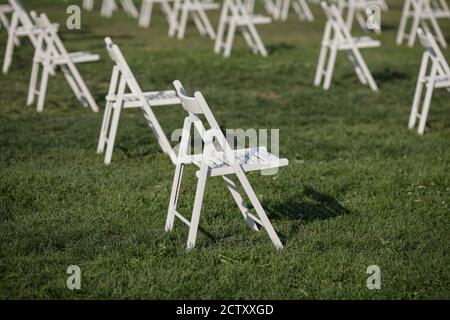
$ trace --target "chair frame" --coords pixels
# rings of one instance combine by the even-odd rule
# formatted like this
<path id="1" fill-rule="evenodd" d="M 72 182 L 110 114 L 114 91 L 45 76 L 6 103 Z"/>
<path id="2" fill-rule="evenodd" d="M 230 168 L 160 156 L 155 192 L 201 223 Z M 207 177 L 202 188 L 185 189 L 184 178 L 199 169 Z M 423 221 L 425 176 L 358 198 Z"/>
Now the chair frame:
<path id="1" fill-rule="evenodd" d="M 416 88 L 408 125 L 409 129 L 414 129 L 417 119 L 419 119 L 418 131 L 419 135 L 423 135 L 425 130 L 433 92 L 435 88 L 446 88 L 450 93 L 450 68 L 432 34 L 419 28 L 418 33 L 419 38 L 425 50 L 422 56 L 421 64 L 418 77 Z M 419 106 L 422 99 L 422 92 L 424 87 L 426 87 L 426 91 L 421 113 L 419 113 Z"/>
<path id="2" fill-rule="evenodd" d="M 230 56 L 233 44 L 236 29 L 240 30 L 246 42 L 254 54 L 259 54 L 264 57 L 268 57 L 268 53 L 264 44 L 255 26 L 257 24 L 266 24 L 271 23 L 271 19 L 268 17 L 248 13 L 245 4 L 240 0 L 225 0 L 222 9 L 214 51 L 216 54 L 220 54 L 223 49 L 223 54 L 226 58 Z M 256 19 L 260 19 L 261 22 L 256 22 Z"/>
<path id="3" fill-rule="evenodd" d="M 169 36 L 172 37 L 176 36 L 179 39 L 183 39 L 185 35 L 189 16 L 191 16 L 201 36 L 207 36 L 212 40 L 216 39 L 216 33 L 206 13 L 207 10 L 215 10 L 220 8 L 220 4 L 216 3 L 213 1 L 191 0 L 174 0 L 169 31 Z"/>
<path id="4" fill-rule="evenodd" d="M 236 152 L 232 150 L 221 130 L 202 94 L 197 91 L 193 97 L 189 97 L 179 81 L 175 81 L 174 85 L 183 107 L 189 113 L 184 122 L 183 131 L 173 183 L 166 223 L 166 232 L 172 231 L 176 217 L 189 227 L 189 234 L 186 248 L 190 250 L 195 247 L 199 222 L 207 178 L 213 176 L 222 176 L 237 205 L 251 230 L 257 231 L 259 225 L 265 228 L 270 238 L 277 249 L 282 249 L 283 245 L 269 220 L 250 183 L 244 172 L 274 168 L 288 165 L 288 159 L 280 159 L 264 151 L 270 161 L 260 164 L 256 162 L 251 165 L 243 165 L 236 156 Z M 177 210 L 184 167 L 189 164 L 194 164 L 200 169 L 197 173 L 198 182 L 191 221 L 182 216 Z M 188 146 L 190 142 L 192 128 L 198 131 L 204 143 L 202 154 L 196 155 L 188 155 Z M 249 209 L 244 206 L 243 199 L 230 175 L 236 175 L 245 192 L 255 209 L 257 216 L 251 214 Z M 200 117 L 205 117 L 210 129 L 206 130 Z M 218 157 L 218 150 L 214 142 L 223 150 L 222 158 Z M 221 162 L 223 166 L 216 165 Z"/>
<path id="5" fill-rule="evenodd" d="M 139 19 L 139 26 L 143 28 L 148 28 L 150 25 L 153 8 L 154 4 L 159 4 L 164 15 L 170 27 L 170 24 L 172 19 L 173 11 L 169 2 L 171 2 L 174 0 L 142 0 L 141 9 Z"/>
<path id="6" fill-rule="evenodd" d="M 37 34 L 41 31 L 36 26 L 22 5 L 20 1 L 16 0 L 9 0 L 9 3 L 13 10 L 12 15 L 9 26 L 8 33 L 8 38 L 6 46 L 2 70 L 4 74 L 8 73 L 12 65 L 15 48 L 16 46 L 20 45 L 20 37 L 27 37 L 35 47 L 37 43 Z"/>
<path id="7" fill-rule="evenodd" d="M 335 65 L 336 57 L 338 51 L 347 51 L 347 57 L 352 64 L 358 78 L 363 85 L 368 85 L 372 91 L 378 91 L 378 87 L 366 63 L 358 48 L 371 48 L 380 46 L 380 42 L 367 37 L 356 38 L 352 36 L 345 23 L 338 8 L 334 5 L 328 6 L 324 1 L 321 4 L 327 17 L 327 21 L 324 32 L 321 49 L 314 82 L 315 86 L 320 86 L 323 80 L 323 89 L 328 90 L 330 87 Z M 325 62 L 328 56 L 328 63 Z"/>
<path id="8" fill-rule="evenodd" d="M 174 164 L 177 160 L 177 156 L 159 123 L 152 109 L 154 107 L 175 105 L 179 105 L 180 101 L 174 90 L 143 92 L 132 72 L 128 64 L 119 47 L 109 38 L 105 38 L 106 47 L 109 54 L 114 63 L 108 94 L 106 98 L 106 105 L 97 150 L 99 154 L 105 152 L 105 158 L 104 162 L 107 166 L 111 163 L 114 146 L 120 118 L 122 110 L 133 108 L 141 108 L 149 126 L 152 130 L 156 137 L 160 146 L 164 153 L 168 154 Z M 151 96 L 153 99 L 147 99 L 146 96 Z"/>
<path id="9" fill-rule="evenodd" d="M 434 32 L 435 37 L 439 43 L 443 48 L 447 48 L 447 43 L 437 20 L 434 9 L 432 10 L 429 0 L 405 0 L 402 12 L 399 28 L 397 35 L 396 42 L 398 45 L 402 45 L 403 40 L 407 39 L 407 43 L 409 47 L 413 47 L 417 35 L 417 31 L 419 27 L 429 32 L 430 30 L 426 22 L 428 19 Z M 412 18 L 412 22 L 410 31 L 407 35 L 406 30 L 409 18 Z"/>
<path id="10" fill-rule="evenodd" d="M 33 104 L 35 96 L 38 95 L 37 112 L 43 112 L 49 77 L 55 73 L 57 67 L 62 71 L 67 82 L 81 104 L 86 107 L 89 106 L 93 112 L 98 112 L 98 107 L 88 88 L 80 74 L 75 64 L 80 63 L 97 61 L 100 59 L 99 55 L 94 55 L 84 52 L 72 53 L 68 53 L 63 43 L 58 35 L 58 25 L 52 24 L 44 13 L 39 16 L 34 12 L 30 12 L 35 24 L 40 30 L 37 36 L 34 55 L 27 102 L 28 105 Z M 42 66 L 42 73 L 39 88 L 37 91 L 39 73 Z"/>
<path id="11" fill-rule="evenodd" d="M 105 17 L 111 17 L 114 11 L 118 10 L 118 6 L 116 0 L 103 0 L 102 2 L 101 11 L 101 15 Z M 139 12 L 134 3 L 132 0 L 120 0 L 121 5 L 124 10 L 129 16 L 137 19 L 139 16 Z"/>

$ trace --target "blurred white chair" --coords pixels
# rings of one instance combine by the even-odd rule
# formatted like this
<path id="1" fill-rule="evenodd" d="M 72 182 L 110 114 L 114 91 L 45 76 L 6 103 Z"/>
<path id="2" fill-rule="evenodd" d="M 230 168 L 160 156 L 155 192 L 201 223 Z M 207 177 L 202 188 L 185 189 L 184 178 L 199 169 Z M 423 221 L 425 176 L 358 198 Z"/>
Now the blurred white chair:
<path id="1" fill-rule="evenodd" d="M 174 90 L 157 91 L 143 92 L 118 46 L 114 44 L 110 38 L 106 38 L 105 40 L 108 53 L 114 63 L 108 94 L 106 98 L 106 104 L 97 151 L 98 153 L 102 153 L 106 150 L 104 163 L 108 165 L 111 162 L 117 130 L 122 109 L 141 108 L 148 124 L 154 133 L 163 152 L 168 154 L 173 163 L 176 163 L 177 157 L 169 142 L 156 117 L 152 110 L 153 107 L 165 106 L 179 104 L 181 103 Z"/>
<path id="2" fill-rule="evenodd" d="M 408 128 L 413 129 L 416 123 L 417 119 L 419 119 L 418 133 L 423 136 L 425 128 L 433 92 L 435 88 L 446 88 L 450 93 L 450 68 L 434 38 L 432 34 L 419 28 L 418 31 L 418 35 L 421 43 L 425 50 L 423 54 L 413 102 L 410 115 Z M 421 113 L 419 113 L 419 107 L 422 97 L 422 92 L 425 85 L 426 87 L 426 91 Z"/>
<path id="3" fill-rule="evenodd" d="M 367 24 L 367 15 L 366 11 L 369 7 L 374 5 L 378 7 L 380 11 L 388 11 L 388 6 L 384 0 L 340 0 L 338 3 L 338 7 L 341 12 L 341 16 L 345 16 L 345 22 L 350 32 L 352 29 L 355 18 L 363 31 L 368 31 Z M 375 29 L 375 33 L 380 33 L 382 29 Z"/>
<path id="4" fill-rule="evenodd" d="M 361 37 L 357 38 L 352 36 L 341 16 L 340 12 L 334 4 L 329 6 L 324 2 L 321 3 L 327 18 L 327 21 L 324 32 L 314 83 L 316 86 L 320 86 L 323 79 L 323 87 L 326 91 L 330 88 L 336 57 L 338 51 L 345 51 L 360 81 L 364 85 L 368 85 L 374 92 L 379 90 L 359 50 L 362 48 L 371 48 L 380 46 L 380 42 L 369 37 Z M 328 63 L 325 62 L 328 56 Z"/>
<path id="5" fill-rule="evenodd" d="M 92 11 L 94 7 L 94 0 L 83 0 L 83 9 L 87 11 Z"/>
<path id="6" fill-rule="evenodd" d="M 306 1 L 307 0 L 276 0 L 275 5 L 277 9 L 273 10 L 274 14 L 273 16 L 274 20 L 278 20 L 285 21 L 287 20 L 290 8 L 292 7 L 301 21 L 307 20 L 308 21 L 313 21 L 314 17 Z"/>
<path id="7" fill-rule="evenodd" d="M 249 46 L 254 54 L 261 54 L 264 58 L 268 55 L 267 51 L 256 29 L 255 25 L 267 24 L 271 23 L 271 18 L 265 16 L 248 13 L 242 0 L 225 0 L 222 9 L 214 51 L 218 54 L 222 52 L 222 49 L 225 57 L 229 57 L 231 52 L 235 33 L 237 28 L 240 30 L 246 42 Z"/>
<path id="8" fill-rule="evenodd" d="M 447 43 L 437 20 L 436 10 L 433 10 L 430 4 L 430 0 L 405 0 L 396 41 L 398 45 L 402 44 L 403 40 L 407 39 L 408 46 L 413 47 L 416 37 L 418 28 L 420 27 L 424 30 L 430 30 L 426 22 L 429 21 L 433 29 L 435 38 L 443 48 L 447 48 Z M 410 31 L 406 34 L 406 30 L 409 18 L 413 19 Z"/>
<path id="9" fill-rule="evenodd" d="M 19 38 L 24 37 L 28 37 L 31 43 L 35 46 L 37 41 L 37 35 L 39 30 L 31 19 L 19 0 L 9 0 L 10 5 L 13 11 L 9 26 L 8 37 L 3 64 L 3 73 L 7 74 L 12 64 L 15 47 L 20 45 Z"/>
<path id="10" fill-rule="evenodd" d="M 143 0 L 142 2 L 139 20 L 139 25 L 144 28 L 148 28 L 150 25 L 151 17 L 154 4 L 159 4 L 164 15 L 166 19 L 170 26 L 173 11 L 169 3 L 170 2 L 174 0 Z"/>
<path id="11" fill-rule="evenodd" d="M 174 0 L 173 12 L 171 16 L 171 20 L 169 32 L 169 36 L 172 37 L 176 35 L 179 40 L 184 38 L 188 21 L 188 17 L 191 16 L 199 32 L 202 36 L 207 35 L 212 39 L 216 39 L 216 34 L 206 13 L 206 11 L 212 10 L 216 10 L 220 8 L 220 4 L 213 1 L 199 0 Z"/>
<path id="12" fill-rule="evenodd" d="M 58 34 L 58 27 L 50 22 L 48 18 L 44 13 L 39 16 L 34 12 L 30 12 L 36 26 L 40 30 L 37 36 L 28 96 L 27 104 L 30 105 L 34 102 L 35 96 L 38 96 L 37 111 L 42 112 L 44 108 L 44 104 L 46 95 L 49 76 L 55 74 L 56 69 L 60 69 L 63 73 L 66 80 L 79 101 L 86 107 L 89 106 L 93 112 L 98 112 L 98 107 L 77 68 L 75 64 L 96 61 L 100 59 L 99 55 L 92 54 L 85 52 L 80 52 L 68 53 Z M 37 91 L 38 81 L 38 77 L 42 66 L 42 72 L 39 89 Z"/>
<path id="13" fill-rule="evenodd" d="M 103 0 L 101 8 L 101 15 L 105 17 L 111 17 L 114 11 L 118 10 L 118 6 L 115 0 Z M 120 0 L 120 3 L 126 13 L 130 16 L 134 18 L 138 18 L 139 17 L 139 13 L 133 1 L 134 0 Z"/>
<path id="14" fill-rule="evenodd" d="M 267 216 L 245 174 L 247 172 L 264 170 L 277 168 L 288 165 L 288 159 L 280 159 L 267 151 L 264 147 L 236 150 L 232 150 L 203 96 L 200 92 L 196 92 L 193 97 L 188 96 L 179 81 L 175 81 L 174 85 L 183 107 L 188 114 L 184 122 L 183 130 L 175 172 L 166 223 L 166 232 L 173 230 L 175 218 L 178 218 L 190 228 L 187 244 L 187 249 L 193 249 L 195 246 L 207 177 L 221 176 L 225 182 L 243 216 L 250 228 L 256 231 L 259 225 L 266 229 L 267 233 L 277 249 L 283 249 L 282 244 Z M 177 206 L 184 167 L 189 164 L 195 165 L 200 169 L 196 173 L 198 180 L 191 221 L 182 216 L 177 210 Z M 191 142 L 191 130 L 197 130 L 204 144 L 201 154 L 188 154 L 188 147 Z M 232 174 L 236 176 L 256 211 L 256 215 L 251 214 L 249 209 L 244 206 L 244 202 L 235 183 L 232 179 Z M 204 124 L 208 125 L 209 129 L 205 128 Z"/>

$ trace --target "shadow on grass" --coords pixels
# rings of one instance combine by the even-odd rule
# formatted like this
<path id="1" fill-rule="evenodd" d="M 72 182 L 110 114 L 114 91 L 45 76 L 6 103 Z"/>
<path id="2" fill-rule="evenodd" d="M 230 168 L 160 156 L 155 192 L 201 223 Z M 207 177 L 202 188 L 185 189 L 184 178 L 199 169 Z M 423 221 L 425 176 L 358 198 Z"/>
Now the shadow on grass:
<path id="1" fill-rule="evenodd" d="M 279 51 L 289 51 L 295 49 L 296 47 L 297 46 L 293 45 L 282 42 L 282 43 L 275 44 L 271 45 L 267 45 L 266 47 L 269 55 Z"/>
<path id="2" fill-rule="evenodd" d="M 309 186 L 304 186 L 304 190 L 298 195 L 280 203 L 263 202 L 262 205 L 272 222 L 279 220 L 291 220 L 291 224 L 287 232 L 277 232 L 283 244 L 287 242 L 298 233 L 302 225 L 318 220 L 323 220 L 332 219 L 344 215 L 351 214 L 351 212 L 339 203 L 334 197 L 320 192 Z M 203 243 L 202 246 L 213 246 L 219 239 L 200 226 L 198 230 L 210 240 L 208 244 Z M 253 211 L 255 210 L 246 203 L 246 206 Z M 265 232 L 262 227 L 260 232 Z"/>
<path id="3" fill-rule="evenodd" d="M 373 76 L 376 81 L 385 83 L 383 82 L 395 81 L 400 80 L 407 79 L 410 77 L 405 73 L 396 71 L 389 68 L 384 68 L 383 70 L 379 71 L 373 72 Z"/>
<path id="4" fill-rule="evenodd" d="M 271 204 L 266 202 L 263 206 L 270 214 L 270 218 L 274 220 L 278 219 L 282 220 L 286 218 L 296 220 L 300 220 L 308 223 L 317 220 L 324 220 L 351 213 L 350 211 L 341 205 L 334 197 L 317 191 L 309 186 L 304 186 L 304 190 L 297 196 L 293 197 L 282 203 Z"/>

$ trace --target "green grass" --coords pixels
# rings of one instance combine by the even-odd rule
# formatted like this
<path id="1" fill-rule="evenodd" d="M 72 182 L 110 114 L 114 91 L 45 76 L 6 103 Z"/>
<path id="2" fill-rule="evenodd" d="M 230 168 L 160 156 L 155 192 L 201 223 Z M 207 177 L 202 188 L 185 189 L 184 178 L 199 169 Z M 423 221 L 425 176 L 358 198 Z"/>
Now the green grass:
<path id="1" fill-rule="evenodd" d="M 157 9 L 149 31 L 138 28 L 137 23 L 120 12 L 108 20 L 100 17 L 98 9 L 91 13 L 83 13 L 82 31 L 74 32 L 63 29 L 62 35 L 69 50 L 89 50 L 101 54 L 101 62 L 79 66 L 80 71 L 101 106 L 108 86 L 112 64 L 104 51 L 103 38 L 110 35 L 121 47 L 142 86 L 149 90 L 169 88 L 174 79 L 180 79 L 190 92 L 201 89 L 223 128 L 280 128 L 280 154 L 291 162 L 272 178 L 253 173 L 248 176 L 285 245 L 281 253 L 275 250 L 265 232 L 253 233 L 246 226 L 220 178 L 208 180 L 197 247 L 193 252 L 185 252 L 187 228 L 178 221 L 172 234 L 165 234 L 164 226 L 174 168 L 168 157 L 163 154 L 138 110 L 123 113 L 111 167 L 104 166 L 102 156 L 95 153 L 102 116 L 80 107 L 61 75 L 51 79 L 44 113 L 38 114 L 33 107 L 26 107 L 26 96 L 33 50 L 28 43 L 18 48 L 10 75 L 0 77 L 0 298 L 104 299 L 117 298 L 183 299 L 187 298 L 278 299 L 412 299 L 449 298 L 450 113 L 448 92 L 436 90 L 424 138 L 406 128 L 422 51 L 418 44 L 413 48 L 394 45 L 402 1 L 389 1 L 392 10 L 382 16 L 381 48 L 362 51 L 381 89 L 377 94 L 360 85 L 344 55 L 339 56 L 331 90 L 326 92 L 312 84 L 325 18 L 317 5 L 312 7 L 317 18 L 314 23 L 299 22 L 293 13 L 285 24 L 278 22 L 258 28 L 271 54 L 267 59 L 253 56 L 240 37 L 229 59 L 214 55 L 212 41 L 198 35 L 191 24 L 186 39 L 181 41 L 167 37 L 167 24 Z M 64 25 L 66 5 L 58 1 L 29 0 L 26 8 L 47 12 L 51 19 Z M 167 133 L 181 127 L 184 114 L 178 106 L 155 111 Z M 195 178 L 193 168 L 188 172 L 181 196 L 180 211 L 188 215 L 193 205 Z M 82 290 L 73 292 L 66 289 L 66 268 L 74 263 L 82 268 Z M 366 289 L 367 267 L 373 264 L 379 265 L 382 273 L 382 289 L 373 291 Z M 440 22 L 449 41 L 449 20 Z M 4 50 L 5 34 L 2 29 L 0 51 Z M 212 21 L 217 26 L 217 12 Z"/>

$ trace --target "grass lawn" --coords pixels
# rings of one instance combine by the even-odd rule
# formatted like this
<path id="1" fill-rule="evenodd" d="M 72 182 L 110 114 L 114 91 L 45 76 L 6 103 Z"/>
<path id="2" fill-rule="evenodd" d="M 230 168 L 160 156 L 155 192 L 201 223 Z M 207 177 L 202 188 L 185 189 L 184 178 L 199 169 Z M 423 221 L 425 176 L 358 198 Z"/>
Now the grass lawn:
<path id="1" fill-rule="evenodd" d="M 61 74 L 50 80 L 45 111 L 40 114 L 25 104 L 33 51 L 27 40 L 17 49 L 11 71 L 0 78 L 0 299 L 30 298 L 83 299 L 88 298 L 215 299 L 411 299 L 450 298 L 450 251 L 449 226 L 450 194 L 450 127 L 449 94 L 444 90 L 435 90 L 425 136 L 421 137 L 407 126 L 422 50 L 418 43 L 414 48 L 394 45 L 403 0 L 388 1 L 391 11 L 382 15 L 381 47 L 362 52 L 380 88 L 380 93 L 374 93 L 359 83 L 344 55 L 339 55 L 331 89 L 326 92 L 312 85 L 325 19 L 319 6 L 311 5 L 317 20 L 312 23 L 298 21 L 293 10 L 287 22 L 278 22 L 258 28 L 269 52 L 269 58 L 253 57 L 239 35 L 229 60 L 214 54 L 212 41 L 200 36 L 191 22 L 185 41 L 167 37 L 167 23 L 157 8 L 149 30 L 140 29 L 136 22 L 120 11 L 110 19 L 100 17 L 98 1 L 95 11 L 82 15 L 82 30 L 74 32 L 65 28 L 66 4 L 53 0 L 28 0 L 26 9 L 46 12 L 53 21 L 61 23 L 62 36 L 69 50 L 87 50 L 101 54 L 101 62 L 78 66 L 99 105 L 103 107 L 112 66 L 104 48 L 103 37 L 109 36 L 120 45 L 142 87 L 147 90 L 170 89 L 173 80 L 180 79 L 190 92 L 202 91 L 223 128 L 280 129 L 280 154 L 290 160 L 290 165 L 269 178 L 254 172 L 248 176 L 285 246 L 283 251 L 276 251 L 265 232 L 253 233 L 247 227 L 221 178 L 208 179 L 196 250 L 186 253 L 187 228 L 177 220 L 173 233 L 167 234 L 164 229 L 174 168 L 168 157 L 162 153 L 139 110 L 126 110 L 122 116 L 112 164 L 106 167 L 96 149 L 102 116 L 80 107 Z M 181 127 L 185 113 L 177 106 L 155 110 L 167 133 Z M 179 211 L 188 215 L 193 206 L 196 180 L 192 167 L 185 176 Z M 66 288 L 67 266 L 79 265 L 82 271 L 82 290 L 71 291 Z M 381 268 L 382 290 L 367 290 L 368 265 L 377 265 Z M 450 43 L 450 20 L 440 20 L 443 31 Z M 6 33 L 1 29 L 0 51 L 4 52 Z M 219 11 L 211 17 L 217 27 Z M 355 24 L 355 34 L 363 34 Z M 443 54 L 450 60 L 448 48 Z"/>

